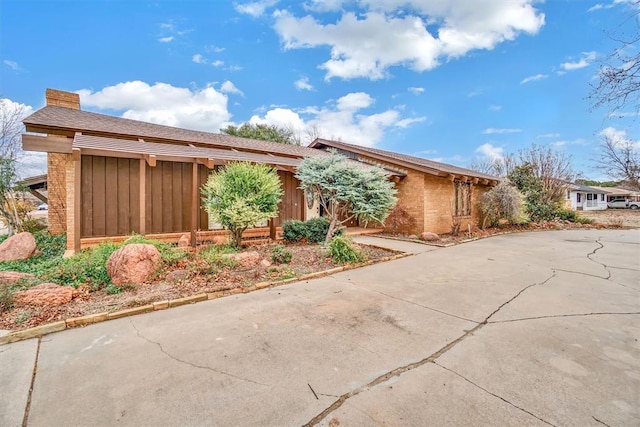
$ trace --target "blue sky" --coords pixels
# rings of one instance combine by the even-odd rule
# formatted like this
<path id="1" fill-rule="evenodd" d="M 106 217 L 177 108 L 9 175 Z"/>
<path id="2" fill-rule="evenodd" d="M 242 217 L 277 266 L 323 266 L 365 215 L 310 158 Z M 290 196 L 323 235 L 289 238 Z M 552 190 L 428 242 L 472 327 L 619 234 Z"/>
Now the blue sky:
<path id="1" fill-rule="evenodd" d="M 0 6 L 0 96 L 31 111 L 43 107 L 46 87 L 81 93 L 81 109 L 182 127 L 216 132 L 223 126 L 248 122 L 263 122 L 292 127 L 306 143 L 310 134 L 395 151 L 468 167 L 474 160 L 516 152 L 532 143 L 553 146 L 572 155 L 576 171 L 588 178 L 605 178 L 592 164 L 603 134 L 618 138 L 640 139 L 634 117 L 610 118 L 608 109 L 591 111 L 587 97 L 598 72 L 599 62 L 617 46 L 608 36 L 634 27 L 630 0 L 310 0 L 299 2 L 271 0 L 251 1 L 31 1 L 3 0 Z M 25 174 L 46 171 L 42 155 L 22 156 Z"/>

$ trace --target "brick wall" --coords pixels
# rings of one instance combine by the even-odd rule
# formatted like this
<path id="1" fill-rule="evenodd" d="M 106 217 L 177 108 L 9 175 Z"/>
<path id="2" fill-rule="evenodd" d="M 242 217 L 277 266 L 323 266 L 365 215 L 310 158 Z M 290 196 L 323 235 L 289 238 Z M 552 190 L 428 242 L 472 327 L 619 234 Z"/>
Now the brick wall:
<path id="1" fill-rule="evenodd" d="M 49 232 L 52 234 L 60 234 L 67 232 L 66 213 L 66 164 L 71 162 L 68 158 L 69 154 L 49 153 L 47 155 L 48 203 L 49 207 L 48 214 Z"/>
<path id="2" fill-rule="evenodd" d="M 70 154 L 48 153 L 47 158 L 48 169 L 47 170 L 48 187 L 49 223 L 49 230 L 51 234 L 59 234 L 67 232 L 67 204 L 67 190 L 69 183 L 73 184 L 73 176 L 69 177 L 69 169 L 73 173 L 73 162 Z M 49 106 L 56 106 L 80 110 L 80 102 L 78 94 L 51 89 L 46 89 L 46 104 Z M 73 242 L 68 236 L 67 240 Z"/>

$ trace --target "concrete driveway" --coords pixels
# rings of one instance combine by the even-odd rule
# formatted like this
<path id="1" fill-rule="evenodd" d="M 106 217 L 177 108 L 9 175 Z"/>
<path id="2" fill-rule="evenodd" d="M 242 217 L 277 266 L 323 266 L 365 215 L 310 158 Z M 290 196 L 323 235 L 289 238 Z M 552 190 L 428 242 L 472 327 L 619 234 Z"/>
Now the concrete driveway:
<path id="1" fill-rule="evenodd" d="M 76 329 L 0 347 L 0 426 L 72 426 L 187 426 L 206 425 L 279 426 L 322 425 L 335 426 L 386 425 L 511 425 L 640 426 L 640 232 L 620 230 L 580 230 L 505 235 L 448 248 L 385 241 L 415 252 L 414 256 L 309 281 Z M 366 236 L 367 242 L 386 242 Z"/>

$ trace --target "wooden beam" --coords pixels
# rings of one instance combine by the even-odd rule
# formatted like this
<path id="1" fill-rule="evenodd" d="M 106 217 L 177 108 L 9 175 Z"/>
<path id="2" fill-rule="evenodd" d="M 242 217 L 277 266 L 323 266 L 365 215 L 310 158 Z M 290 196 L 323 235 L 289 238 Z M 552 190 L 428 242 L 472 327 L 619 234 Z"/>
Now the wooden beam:
<path id="1" fill-rule="evenodd" d="M 277 165 L 277 169 L 284 170 L 282 171 L 287 171 L 295 174 L 296 170 L 294 167 L 281 165 Z"/>
<path id="2" fill-rule="evenodd" d="M 81 149 L 79 148 L 73 148 L 72 151 L 72 158 L 74 162 L 78 162 L 81 161 Z"/>
<path id="3" fill-rule="evenodd" d="M 28 187 L 28 191 L 37 198 L 44 203 L 48 203 L 48 201 L 47 197 L 40 193 L 36 190 L 29 188 Z"/>
<path id="4" fill-rule="evenodd" d="M 64 137 L 54 136 L 43 136 L 22 134 L 22 148 L 27 151 L 33 151 L 72 154 L 72 139 Z"/>
<path id="5" fill-rule="evenodd" d="M 146 235 L 146 159 L 140 159 L 139 164 L 139 180 L 140 184 L 139 191 L 139 231 L 141 235 Z"/>
<path id="6" fill-rule="evenodd" d="M 479 178 L 473 178 L 472 182 L 473 182 L 474 185 L 477 185 L 479 181 Z"/>
<path id="7" fill-rule="evenodd" d="M 209 169 L 213 169 L 214 165 L 214 159 L 208 158 L 197 158 L 196 161 L 197 164 L 201 164 L 203 165 Z"/>
<path id="8" fill-rule="evenodd" d="M 456 175 L 454 174 L 449 174 L 448 178 L 449 176 L 449 178 L 452 182 L 456 179 Z"/>
<path id="9" fill-rule="evenodd" d="M 150 154 L 144 154 L 144 158 L 151 168 L 156 166 L 156 155 Z"/>
<path id="10" fill-rule="evenodd" d="M 487 179 L 482 179 L 481 181 L 483 185 L 487 185 L 489 184 L 489 180 Z"/>
<path id="11" fill-rule="evenodd" d="M 198 199 L 199 194 L 198 181 L 198 164 L 193 162 L 192 169 L 191 207 L 190 229 L 191 231 L 191 246 L 196 248 L 197 242 L 197 223 L 199 206 Z"/>

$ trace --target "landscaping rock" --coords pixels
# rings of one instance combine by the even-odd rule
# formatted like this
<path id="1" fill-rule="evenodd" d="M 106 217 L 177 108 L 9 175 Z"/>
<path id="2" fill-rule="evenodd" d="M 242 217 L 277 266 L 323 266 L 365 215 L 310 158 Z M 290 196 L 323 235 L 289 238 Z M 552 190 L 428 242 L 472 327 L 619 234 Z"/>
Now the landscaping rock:
<path id="1" fill-rule="evenodd" d="M 36 277 L 35 275 L 28 273 L 17 272 L 9 271 L 0 272 L 0 283 L 12 284 L 24 279 L 32 279 Z"/>
<path id="2" fill-rule="evenodd" d="M 183 234 L 178 241 L 177 246 L 180 248 L 185 248 L 190 246 L 190 239 L 188 235 L 187 234 Z"/>
<path id="3" fill-rule="evenodd" d="M 414 234 L 412 234 L 408 236 L 408 239 L 414 239 L 412 240 L 418 239 L 418 236 Z"/>
<path id="4" fill-rule="evenodd" d="M 262 259 L 260 262 L 261 265 L 265 267 L 269 267 L 273 264 L 271 262 L 266 259 Z"/>
<path id="5" fill-rule="evenodd" d="M 44 283 L 35 286 L 25 291 L 19 291 L 14 294 L 14 301 L 19 305 L 46 306 L 56 306 L 65 304 L 72 301 L 74 289 L 68 286 L 62 286 L 52 283 Z"/>
<path id="6" fill-rule="evenodd" d="M 224 258 L 231 259 L 235 261 L 242 267 L 251 267 L 256 265 L 260 262 L 261 258 L 260 254 L 256 251 L 247 251 L 249 252 L 244 252 L 232 254 L 227 254 L 223 255 Z"/>
<path id="7" fill-rule="evenodd" d="M 424 232 L 419 236 L 420 240 L 425 241 L 435 241 L 440 240 L 439 236 L 437 234 L 430 232 Z"/>
<path id="8" fill-rule="evenodd" d="M 149 244 L 129 244 L 115 251 L 109 258 L 106 265 L 108 273 L 114 286 L 119 286 L 127 284 L 136 284 L 144 282 L 155 272 L 159 265 L 161 260 L 161 256 L 157 248 Z"/>
<path id="9" fill-rule="evenodd" d="M 33 235 L 28 232 L 22 232 L 8 238 L 0 245 L 0 261 L 6 261 L 23 260 L 29 258 L 34 252 L 36 248 L 36 243 Z"/>
<path id="10" fill-rule="evenodd" d="M 166 277 L 166 281 L 171 282 L 178 282 L 183 280 L 187 278 L 189 274 L 190 273 L 186 270 L 176 270 L 169 272 Z"/>

